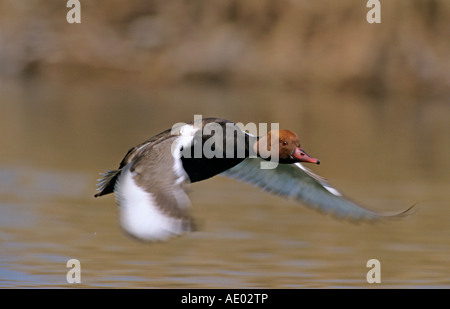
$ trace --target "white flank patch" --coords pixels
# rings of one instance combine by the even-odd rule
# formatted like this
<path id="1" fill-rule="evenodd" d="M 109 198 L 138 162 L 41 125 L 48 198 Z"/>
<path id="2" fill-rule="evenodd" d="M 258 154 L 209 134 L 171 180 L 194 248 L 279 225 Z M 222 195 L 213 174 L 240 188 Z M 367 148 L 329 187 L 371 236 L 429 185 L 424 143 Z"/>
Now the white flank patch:
<path id="1" fill-rule="evenodd" d="M 178 177 L 176 184 L 183 182 L 188 177 L 182 165 L 181 159 L 181 149 L 184 147 L 188 147 L 192 144 L 193 140 L 195 134 L 199 129 L 191 125 L 185 125 L 180 128 L 179 133 L 179 137 L 175 139 L 171 147 L 171 152 L 174 159 L 174 168 L 173 166 L 175 172 Z"/>
<path id="2" fill-rule="evenodd" d="M 165 240 L 172 236 L 178 235 L 182 233 L 182 220 L 173 218 L 167 215 L 163 214 L 157 205 L 153 196 L 138 186 L 133 179 L 134 173 L 129 171 L 133 163 L 129 163 L 122 171 L 116 184 L 115 189 L 116 199 L 119 205 L 120 217 L 120 222 L 123 228 L 129 233 L 135 237 L 149 241 Z"/>

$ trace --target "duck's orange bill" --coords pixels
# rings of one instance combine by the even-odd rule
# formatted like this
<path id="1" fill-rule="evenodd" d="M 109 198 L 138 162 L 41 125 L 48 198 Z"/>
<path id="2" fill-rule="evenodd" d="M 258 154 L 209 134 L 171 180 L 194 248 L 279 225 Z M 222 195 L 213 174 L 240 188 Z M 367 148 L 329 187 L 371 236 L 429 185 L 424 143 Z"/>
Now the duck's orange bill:
<path id="1" fill-rule="evenodd" d="M 320 162 L 319 160 L 308 155 L 302 148 L 298 147 L 293 151 L 292 157 L 300 162 L 306 162 L 311 163 L 320 164 Z"/>

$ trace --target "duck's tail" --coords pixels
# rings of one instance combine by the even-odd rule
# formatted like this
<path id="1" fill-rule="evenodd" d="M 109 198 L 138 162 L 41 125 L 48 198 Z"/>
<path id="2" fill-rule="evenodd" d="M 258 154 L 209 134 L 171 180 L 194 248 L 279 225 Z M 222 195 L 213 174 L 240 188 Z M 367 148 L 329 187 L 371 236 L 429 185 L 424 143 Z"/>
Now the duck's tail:
<path id="1" fill-rule="evenodd" d="M 98 193 L 94 195 L 97 197 L 102 196 L 114 192 L 114 189 L 117 179 L 121 172 L 121 168 L 117 170 L 109 170 L 104 173 L 101 173 L 102 178 L 98 179 L 97 187 Z"/>

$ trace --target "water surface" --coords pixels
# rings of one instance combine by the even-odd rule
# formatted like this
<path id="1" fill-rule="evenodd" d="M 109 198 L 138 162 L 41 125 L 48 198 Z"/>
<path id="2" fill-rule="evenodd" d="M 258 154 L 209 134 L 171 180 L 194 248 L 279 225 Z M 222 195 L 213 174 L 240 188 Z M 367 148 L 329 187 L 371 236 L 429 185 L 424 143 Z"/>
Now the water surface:
<path id="1" fill-rule="evenodd" d="M 121 287 L 138 288 L 269 288 L 364 287 L 371 288 L 450 287 L 450 189 L 450 138 L 450 110 L 448 101 L 441 98 L 416 98 L 394 97 L 371 99 L 345 95 L 321 93 L 308 94 L 277 90 L 242 90 L 213 87 L 198 88 L 158 89 L 108 84 L 58 84 L 33 83 L 24 85 L 2 84 L 0 141 L 3 146 L 0 155 L 0 287 L 74 287 L 66 281 L 67 261 L 75 257 L 81 264 L 81 286 L 99 288 Z M 95 186 L 99 172 L 116 167 L 129 148 L 181 121 L 192 121 L 194 114 L 224 118 L 243 123 L 278 122 L 280 126 L 298 132 L 304 149 L 322 161 L 321 166 L 308 166 L 350 197 L 372 209 L 399 210 L 417 204 L 417 212 L 403 220 L 378 224 L 354 224 L 333 219 L 290 201 L 266 194 L 251 186 L 220 177 L 192 185 L 190 195 L 194 207 L 193 211 L 201 227 L 200 231 L 163 243 L 150 244 L 139 242 L 126 236 L 119 227 L 113 195 L 94 200 Z M 368 285 L 366 261 L 375 258 L 381 262 L 381 285 Z"/>

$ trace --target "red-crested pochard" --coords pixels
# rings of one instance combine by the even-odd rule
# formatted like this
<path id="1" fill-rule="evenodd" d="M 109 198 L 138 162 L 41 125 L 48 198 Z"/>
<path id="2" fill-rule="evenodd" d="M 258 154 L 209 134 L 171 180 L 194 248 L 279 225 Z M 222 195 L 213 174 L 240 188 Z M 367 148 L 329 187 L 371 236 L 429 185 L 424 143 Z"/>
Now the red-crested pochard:
<path id="1" fill-rule="evenodd" d="M 354 221 L 372 221 L 387 217 L 397 217 L 407 214 L 411 208 L 395 214 L 384 214 L 366 209 L 343 197 L 341 193 L 332 187 L 323 179 L 304 167 L 301 162 L 320 164 L 319 160 L 311 157 L 302 149 L 297 135 L 293 132 L 285 130 L 271 131 L 263 136 L 257 137 L 239 129 L 231 121 L 215 118 L 208 118 L 195 123 L 191 122 L 165 131 L 130 149 L 116 170 L 107 171 L 99 181 L 97 197 L 114 192 L 119 209 L 121 225 L 127 233 L 141 240 L 152 241 L 164 240 L 195 229 L 189 211 L 190 202 L 185 190 L 186 184 L 203 180 L 220 174 L 253 184 L 271 193 L 294 199 L 323 212 L 330 213 L 336 217 L 350 219 Z M 270 167 L 262 168 L 264 162 L 275 161 L 281 164 Z M 222 134 L 216 134 L 220 128 Z M 271 152 L 275 148 L 277 153 Z"/>

